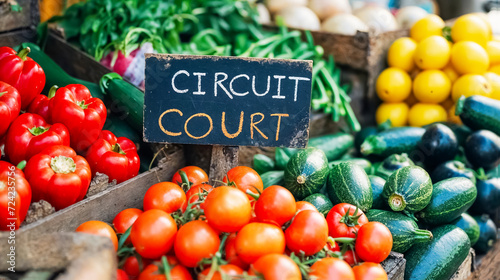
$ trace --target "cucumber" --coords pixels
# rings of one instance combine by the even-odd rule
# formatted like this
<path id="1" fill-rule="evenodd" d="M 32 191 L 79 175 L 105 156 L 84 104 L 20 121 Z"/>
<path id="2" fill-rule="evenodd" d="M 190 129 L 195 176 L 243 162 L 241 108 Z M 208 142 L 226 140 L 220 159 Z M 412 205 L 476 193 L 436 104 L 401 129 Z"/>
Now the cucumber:
<path id="1" fill-rule="evenodd" d="M 427 127 L 421 139 L 418 144 L 418 155 L 420 159 L 416 161 L 422 161 L 427 168 L 432 169 L 441 163 L 453 159 L 458 152 L 458 141 L 453 131 L 448 127 L 442 124 L 434 124 Z"/>
<path id="2" fill-rule="evenodd" d="M 373 209 L 383 209 L 387 208 L 385 202 L 383 198 L 383 190 L 386 180 L 378 176 L 374 175 L 369 175 L 369 179 L 371 184 L 372 190 L 373 201 L 372 206 Z"/>
<path id="3" fill-rule="evenodd" d="M 499 165 L 500 161 L 500 137 L 494 133 L 490 131 L 486 130 L 481 130 L 475 132 L 468 137 L 464 146 L 465 154 L 469 162 L 476 168 L 483 168 L 487 170 L 491 169 Z"/>
<path id="4" fill-rule="evenodd" d="M 376 135 L 378 132 L 378 128 L 374 126 L 368 126 L 370 127 L 365 127 L 361 129 L 358 133 L 356 133 L 354 141 L 354 145 L 357 151 L 360 152 L 361 147 L 362 143 L 366 140 L 366 138 L 372 135 Z"/>
<path id="5" fill-rule="evenodd" d="M 350 162 L 355 164 L 363 168 L 367 173 L 371 171 L 372 167 L 372 166 L 371 162 L 365 159 L 361 158 L 351 158 L 349 159 L 343 159 L 330 162 L 329 163 L 329 168 L 331 168 L 335 165 L 339 164 L 343 162 Z"/>
<path id="6" fill-rule="evenodd" d="M 390 175 L 395 171 L 401 168 L 406 166 L 410 166 L 414 165 L 413 161 L 410 159 L 406 153 L 402 153 L 404 154 L 395 154 L 391 155 L 384 160 L 377 168 L 375 171 L 375 175 L 379 176 L 385 180 L 387 180 Z"/>
<path id="7" fill-rule="evenodd" d="M 437 225 L 449 223 L 462 215 L 475 201 L 477 193 L 476 187 L 472 181 L 466 178 L 451 178 L 439 182 L 433 185 L 432 197 L 428 205 L 421 211 L 415 214 L 418 220 L 430 225 Z"/>
<path id="8" fill-rule="evenodd" d="M 142 140 L 138 133 L 134 130 L 125 122 L 117 116 L 113 114 L 108 114 L 106 120 L 106 121 L 103 127 L 103 130 L 107 130 L 112 131 L 115 135 L 117 137 L 125 137 L 129 139 L 135 143 L 140 143 L 143 141 Z"/>
<path id="9" fill-rule="evenodd" d="M 456 104 L 455 114 L 460 116 L 460 118 L 464 124 L 473 130 L 487 129 L 497 134 L 500 134 L 500 101 L 479 95 L 475 95 L 467 98 L 463 97 L 460 97 Z"/>
<path id="10" fill-rule="evenodd" d="M 269 171 L 261 175 L 261 178 L 263 182 L 264 189 L 270 186 L 275 185 L 280 185 L 280 186 L 284 185 L 284 171 Z"/>
<path id="11" fill-rule="evenodd" d="M 459 161 L 453 160 L 455 161 L 450 161 L 443 163 L 435 168 L 431 174 L 431 178 L 434 183 L 447 179 L 457 177 L 462 177 L 466 178 L 470 180 L 475 184 L 476 183 L 476 179 L 474 171 L 472 169 L 466 168 L 465 164 Z"/>
<path id="12" fill-rule="evenodd" d="M 432 194 L 433 188 L 430 177 L 426 171 L 420 167 L 416 166 L 408 166 L 397 170 L 389 177 L 384 186 L 383 197 L 393 211 L 404 211 L 408 213 L 415 213 L 425 208 L 429 204 Z"/>
<path id="13" fill-rule="evenodd" d="M 476 200 L 469 210 L 470 213 L 478 215 L 483 213 L 494 214 L 500 206 L 500 178 L 482 179 L 478 178 L 476 182 L 477 194 Z"/>
<path id="14" fill-rule="evenodd" d="M 266 172 L 271 171 L 275 169 L 275 164 L 274 160 L 265 155 L 261 154 L 255 154 L 253 158 L 253 168 L 257 173 L 262 174 Z"/>
<path id="15" fill-rule="evenodd" d="M 333 204 L 344 203 L 348 203 L 356 206 L 364 212 L 368 210 L 372 207 L 373 199 L 371 184 L 367 174 L 362 167 L 350 162 L 344 162 L 333 166 L 328 175 L 327 186 L 326 186 L 328 195 Z"/>
<path id="16" fill-rule="evenodd" d="M 417 223 L 411 218 L 403 214 L 395 212 L 372 209 L 365 214 L 370 222 L 374 221 L 384 224 L 391 232 L 393 239 L 393 244 L 392 251 L 403 253 L 407 251 L 410 247 L 416 243 L 425 242 L 429 242 L 433 237 L 432 233 L 427 230 L 419 229 Z"/>
<path id="17" fill-rule="evenodd" d="M 443 225 L 432 230 L 433 240 L 426 243 L 419 243 L 414 245 L 405 253 L 406 263 L 404 278 L 406 280 L 437 280 L 450 279 L 470 253 L 470 242 L 466 233 L 461 229 L 453 225 Z"/>
<path id="18" fill-rule="evenodd" d="M 497 237 L 497 228 L 493 221 L 488 217 L 490 216 L 486 214 L 479 216 L 474 216 L 474 218 L 478 224 L 480 232 L 479 237 L 475 245 L 474 244 L 474 249 L 479 253 L 485 253 L 489 251 L 493 246 L 496 241 Z"/>
<path id="19" fill-rule="evenodd" d="M 288 189 L 294 196 L 297 200 L 301 200 L 310 195 L 319 192 L 325 183 L 328 175 L 328 164 L 326 156 L 322 150 L 315 148 L 308 148 L 300 151 L 291 157 L 286 167 L 284 175 L 285 184 L 284 187 Z"/>
<path id="20" fill-rule="evenodd" d="M 309 196 L 308 196 L 302 200 L 308 202 L 315 206 L 319 212 L 326 216 L 331 209 L 332 209 L 333 205 L 329 198 L 326 196 L 322 194 L 313 194 Z"/>
<path id="21" fill-rule="evenodd" d="M 364 155 L 377 154 L 386 157 L 392 154 L 411 153 L 417 148 L 418 143 L 425 132 L 425 129 L 416 127 L 401 127 L 397 128 L 392 128 L 378 133 L 378 134 L 370 136 L 365 140 L 361 146 L 361 153 Z"/>
<path id="22" fill-rule="evenodd" d="M 328 160 L 329 161 L 338 160 L 352 148 L 354 144 L 354 139 L 352 135 L 345 133 L 337 133 L 335 134 L 331 134 L 318 137 L 311 138 L 308 143 L 308 147 L 314 147 L 322 150 L 325 154 Z"/>
<path id="23" fill-rule="evenodd" d="M 471 246 L 474 246 L 478 240 L 480 235 L 480 230 L 479 225 L 473 217 L 466 213 L 463 213 L 460 217 L 451 222 L 450 224 L 454 225 L 464 230 L 468 236 L 471 243 Z"/>
<path id="24" fill-rule="evenodd" d="M 286 149 L 281 148 L 277 147 L 275 151 L 275 162 L 276 168 L 280 170 L 284 170 L 286 167 L 289 161 L 292 154 L 289 153 L 288 154 Z"/>

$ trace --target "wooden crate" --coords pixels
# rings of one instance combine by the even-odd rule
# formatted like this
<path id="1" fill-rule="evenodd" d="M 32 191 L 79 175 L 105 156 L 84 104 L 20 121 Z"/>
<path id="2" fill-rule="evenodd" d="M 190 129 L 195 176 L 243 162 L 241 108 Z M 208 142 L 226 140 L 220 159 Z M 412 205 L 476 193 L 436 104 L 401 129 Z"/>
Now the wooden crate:
<path id="1" fill-rule="evenodd" d="M 476 257 L 474 249 L 471 248 L 468 256 L 461 265 L 458 269 L 456 273 L 449 279 L 452 280 L 465 280 L 472 276 L 474 271 L 475 271 L 475 261 Z"/>
<path id="2" fill-rule="evenodd" d="M 14 46 L 27 41 L 34 41 L 36 38 L 36 27 L 39 22 L 39 11 L 38 0 L 18 0 L 16 1 L 22 9 L 20 12 L 11 11 L 10 4 L 8 4 L 6 0 L 0 0 L 0 46 Z"/>
<path id="3" fill-rule="evenodd" d="M 381 263 L 381 264 L 388 275 L 388 279 L 393 280 L 404 280 L 404 273 L 406 264 L 406 260 L 404 259 L 403 254 L 398 253 L 394 252 L 391 252 L 388 258 Z"/>
<path id="4" fill-rule="evenodd" d="M 482 255 L 478 255 L 475 260 L 475 269 L 473 273 L 469 276 L 468 280 L 489 280 L 500 279 L 500 241 L 497 241 L 492 249 L 486 254 Z"/>

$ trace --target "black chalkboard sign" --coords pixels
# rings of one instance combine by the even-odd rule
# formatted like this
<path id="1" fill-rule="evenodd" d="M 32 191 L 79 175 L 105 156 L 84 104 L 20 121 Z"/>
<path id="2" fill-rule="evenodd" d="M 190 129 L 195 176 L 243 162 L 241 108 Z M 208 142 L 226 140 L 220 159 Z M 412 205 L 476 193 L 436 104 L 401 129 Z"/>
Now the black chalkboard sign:
<path id="1" fill-rule="evenodd" d="M 311 95 L 312 61 L 204 56 L 149 54 L 146 57 L 146 67 L 144 119 L 144 142 L 237 146 L 305 147 L 308 139 Z"/>

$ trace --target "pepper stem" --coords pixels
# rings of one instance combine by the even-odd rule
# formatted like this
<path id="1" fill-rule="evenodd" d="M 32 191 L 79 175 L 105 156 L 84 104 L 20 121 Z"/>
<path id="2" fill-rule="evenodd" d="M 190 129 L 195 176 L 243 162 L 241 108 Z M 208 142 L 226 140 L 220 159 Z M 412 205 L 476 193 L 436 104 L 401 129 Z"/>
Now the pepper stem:
<path id="1" fill-rule="evenodd" d="M 50 165 L 53 171 L 60 174 L 66 174 L 75 172 L 76 168 L 76 165 L 73 159 L 69 157 L 63 156 L 58 156 L 51 159 Z"/>
<path id="2" fill-rule="evenodd" d="M 29 47 L 27 47 L 23 49 L 17 54 L 23 61 L 25 61 L 30 51 L 31 51 Z"/>
<path id="3" fill-rule="evenodd" d="M 56 92 L 57 91 L 59 87 L 56 85 L 54 85 L 54 87 L 53 85 L 49 91 L 48 96 L 49 100 L 50 99 L 55 96 Z"/>
<path id="4" fill-rule="evenodd" d="M 389 198 L 388 202 L 389 204 L 389 205 L 393 211 L 403 211 L 405 208 L 406 207 L 406 203 L 404 199 L 401 195 L 397 194 L 392 194 Z"/>
<path id="5" fill-rule="evenodd" d="M 4 95 L 4 94 L 8 92 L 6 91 L 2 91 L 4 92 L 0 92 L 0 97 Z"/>
<path id="6" fill-rule="evenodd" d="M 22 160 L 24 161 L 19 162 L 17 166 L 16 167 L 21 170 L 23 170 L 26 166 L 26 162 L 27 164 L 26 160 Z"/>
<path id="7" fill-rule="evenodd" d="M 88 105 L 86 105 L 84 100 L 83 100 L 79 102 L 77 102 L 77 104 L 78 106 L 85 110 L 86 109 L 88 108 Z"/>
<path id="8" fill-rule="evenodd" d="M 126 153 L 122 150 L 121 146 L 117 143 L 112 146 L 112 151 L 116 153 L 123 154 L 121 155 L 126 155 Z"/>
<path id="9" fill-rule="evenodd" d="M 28 131 L 34 136 L 38 136 L 46 132 L 50 129 L 50 127 L 44 128 L 46 127 L 41 126 L 37 127 L 29 128 Z"/>

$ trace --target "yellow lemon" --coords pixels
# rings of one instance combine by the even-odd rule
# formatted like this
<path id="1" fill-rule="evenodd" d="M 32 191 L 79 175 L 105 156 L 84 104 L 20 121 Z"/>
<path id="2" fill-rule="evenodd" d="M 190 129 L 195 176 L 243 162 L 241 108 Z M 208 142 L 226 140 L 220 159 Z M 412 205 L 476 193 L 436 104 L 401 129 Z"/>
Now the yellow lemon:
<path id="1" fill-rule="evenodd" d="M 455 115 L 455 110 L 456 106 L 454 103 L 453 106 L 448 109 L 448 121 L 453 123 L 460 124 L 460 125 L 463 124 L 459 116 Z"/>
<path id="2" fill-rule="evenodd" d="M 402 37 L 404 38 L 400 38 L 393 42 L 388 51 L 387 57 L 388 63 L 390 67 L 396 67 L 408 72 L 413 71 L 415 64 L 413 58 L 417 45 L 417 43 L 413 39 L 406 37 Z"/>
<path id="3" fill-rule="evenodd" d="M 467 97 L 475 95 L 491 96 L 492 92 L 492 87 L 485 77 L 475 74 L 467 74 L 462 76 L 453 84 L 452 91 L 452 97 L 455 102 L 463 95 L 463 96 Z"/>
<path id="4" fill-rule="evenodd" d="M 452 98 L 451 97 L 450 95 L 446 100 L 440 103 L 441 106 L 447 110 L 448 110 L 452 107 L 454 106 L 454 102 Z"/>
<path id="5" fill-rule="evenodd" d="M 489 57 L 490 63 L 491 65 L 500 64 L 500 42 L 498 41 L 490 41 L 487 43 L 486 50 L 487 52 Z"/>
<path id="6" fill-rule="evenodd" d="M 478 44 L 474 42 L 468 41 L 463 41 L 457 43 L 453 45 L 451 52 L 451 60 L 454 68 L 461 74 L 481 74 L 485 73 L 488 69 L 489 65 L 489 58 L 487 53 L 485 49 Z"/>
<path id="7" fill-rule="evenodd" d="M 421 102 L 426 103 L 439 103 L 444 101 L 450 95 L 452 84 L 450 80 L 446 74 L 442 71 L 438 70 L 426 70 L 419 73 L 413 82 L 413 93 L 417 99 Z"/>
<path id="8" fill-rule="evenodd" d="M 442 33 L 442 29 L 446 26 L 444 22 L 438 15 L 430 14 L 416 22 L 410 29 L 410 37 L 417 42 L 419 42 L 424 39 L 428 37 L 436 35 L 441 37 Z"/>
<path id="9" fill-rule="evenodd" d="M 448 63 L 442 70 L 448 77 L 452 83 L 456 81 L 459 77 L 460 76 L 457 71 L 456 71 L 451 63 Z"/>
<path id="10" fill-rule="evenodd" d="M 383 103 L 377 108 L 376 115 L 376 122 L 379 124 L 383 123 L 389 119 L 390 119 L 393 127 L 405 126 L 407 123 L 409 107 L 406 103 L 402 102 L 398 103 Z"/>
<path id="11" fill-rule="evenodd" d="M 483 75 L 489 83 L 491 86 L 491 93 L 490 97 L 497 100 L 500 100 L 500 75 L 497 74 L 492 72 L 488 72 Z"/>
<path id="12" fill-rule="evenodd" d="M 415 51 L 414 60 L 417 66 L 422 69 L 426 70 L 433 69 L 440 69 L 444 67 L 448 64 L 450 57 L 450 46 L 448 42 L 444 37 L 438 36 L 432 36 L 425 39 L 418 43 L 417 47 Z"/>
<path id="13" fill-rule="evenodd" d="M 408 119 L 410 126 L 414 126 L 419 127 L 430 124 L 436 122 L 442 122 L 447 120 L 447 113 L 445 109 L 441 105 L 435 104 L 418 103 L 411 107 L 409 112 Z"/>
<path id="14" fill-rule="evenodd" d="M 477 43 L 482 46 L 486 46 L 487 41 L 489 41 L 492 35 L 491 32 L 491 27 L 485 20 L 480 17 L 476 15 L 471 14 L 467 14 L 459 17 L 454 23 L 451 30 L 451 34 L 452 38 L 455 43 L 463 41 L 472 41 Z"/>
<path id="15" fill-rule="evenodd" d="M 490 67 L 489 72 L 492 72 L 498 74 L 496 75 L 500 75 L 500 64 L 496 65 L 494 65 Z"/>
<path id="16" fill-rule="evenodd" d="M 377 94 L 382 101 L 386 102 L 390 102 L 394 103 L 401 102 L 409 96 L 411 92 L 411 79 L 409 75 L 404 71 L 398 68 L 391 67 L 384 70 L 379 76 L 376 82 L 376 88 Z"/>

